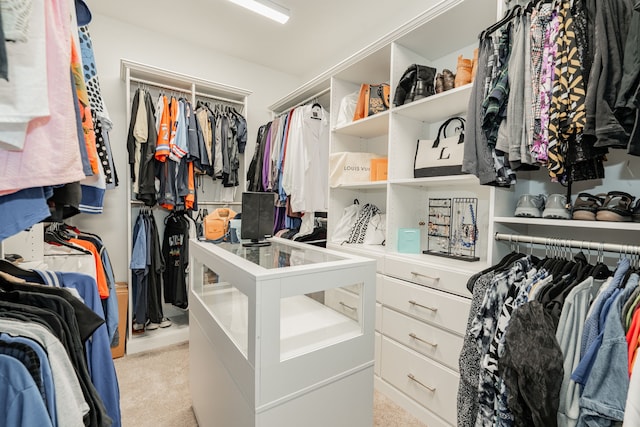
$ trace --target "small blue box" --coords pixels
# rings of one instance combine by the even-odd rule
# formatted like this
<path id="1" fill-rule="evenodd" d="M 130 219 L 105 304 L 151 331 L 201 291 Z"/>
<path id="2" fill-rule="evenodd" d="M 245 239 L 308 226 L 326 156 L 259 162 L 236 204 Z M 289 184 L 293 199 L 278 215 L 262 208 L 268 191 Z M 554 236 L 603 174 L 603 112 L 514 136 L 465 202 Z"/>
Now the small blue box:
<path id="1" fill-rule="evenodd" d="M 410 253 L 419 254 L 421 250 L 421 236 L 420 229 L 416 228 L 400 228 L 398 235 L 398 253 Z"/>

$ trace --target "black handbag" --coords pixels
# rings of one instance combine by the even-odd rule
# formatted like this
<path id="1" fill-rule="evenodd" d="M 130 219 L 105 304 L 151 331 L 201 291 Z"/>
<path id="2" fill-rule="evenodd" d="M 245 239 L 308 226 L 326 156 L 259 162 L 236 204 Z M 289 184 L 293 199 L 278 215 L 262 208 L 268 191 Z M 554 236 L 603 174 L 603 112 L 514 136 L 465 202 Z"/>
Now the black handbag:
<path id="1" fill-rule="evenodd" d="M 435 94 L 435 87 L 434 85 L 436 73 L 436 69 L 432 67 L 423 65 L 414 64 L 409 66 L 402 76 L 396 89 L 394 97 L 394 106 L 400 106 Z"/>

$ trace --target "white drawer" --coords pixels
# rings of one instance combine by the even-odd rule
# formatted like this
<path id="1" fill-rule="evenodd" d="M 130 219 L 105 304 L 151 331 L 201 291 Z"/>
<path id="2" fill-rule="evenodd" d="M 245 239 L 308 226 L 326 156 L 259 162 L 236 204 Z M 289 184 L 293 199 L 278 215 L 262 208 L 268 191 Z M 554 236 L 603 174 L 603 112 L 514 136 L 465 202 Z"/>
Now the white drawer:
<path id="1" fill-rule="evenodd" d="M 381 303 L 376 303 L 376 309 L 375 330 L 378 332 L 382 332 L 382 319 L 383 307 Z"/>
<path id="2" fill-rule="evenodd" d="M 456 425 L 457 415 L 457 394 L 459 379 L 458 374 L 409 349 L 383 337 L 382 342 L 382 378 L 396 387 L 423 406 L 441 417 L 452 425 Z"/>
<path id="3" fill-rule="evenodd" d="M 383 314 L 383 334 L 443 364 L 458 372 L 458 362 L 459 356 L 463 343 L 463 338 L 457 335 L 448 332 L 415 319 L 406 316 L 390 309 L 384 307 Z"/>
<path id="4" fill-rule="evenodd" d="M 375 353 L 374 372 L 376 376 L 381 376 L 381 355 L 382 335 L 376 331 L 374 334 L 374 355 Z"/>
<path id="5" fill-rule="evenodd" d="M 439 326 L 464 336 L 466 329 L 468 314 L 470 307 L 470 300 L 461 297 L 393 278 L 385 277 L 383 288 L 383 304 L 402 312 Z"/>
<path id="6" fill-rule="evenodd" d="M 360 297 L 353 293 L 340 288 L 335 288 L 333 289 L 329 289 L 325 291 L 325 305 L 332 308 L 338 312 L 343 314 L 354 320 L 359 321 Z"/>
<path id="7" fill-rule="evenodd" d="M 385 274 L 397 278 L 409 281 L 418 284 L 453 293 L 468 298 L 472 297 L 466 287 L 467 281 L 474 273 L 473 271 L 456 271 L 440 266 L 421 263 L 409 260 L 387 257 L 385 264 Z"/>

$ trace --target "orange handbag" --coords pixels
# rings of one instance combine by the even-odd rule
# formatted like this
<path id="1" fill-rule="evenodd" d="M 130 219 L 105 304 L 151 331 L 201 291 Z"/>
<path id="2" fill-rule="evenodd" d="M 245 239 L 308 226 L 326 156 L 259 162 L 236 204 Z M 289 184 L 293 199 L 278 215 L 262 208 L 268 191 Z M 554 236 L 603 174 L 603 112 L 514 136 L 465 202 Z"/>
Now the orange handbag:
<path id="1" fill-rule="evenodd" d="M 389 106 L 390 90 L 390 86 L 385 83 L 381 84 L 362 84 L 361 86 L 354 116 L 354 121 L 364 118 L 383 111 L 388 110 Z"/>

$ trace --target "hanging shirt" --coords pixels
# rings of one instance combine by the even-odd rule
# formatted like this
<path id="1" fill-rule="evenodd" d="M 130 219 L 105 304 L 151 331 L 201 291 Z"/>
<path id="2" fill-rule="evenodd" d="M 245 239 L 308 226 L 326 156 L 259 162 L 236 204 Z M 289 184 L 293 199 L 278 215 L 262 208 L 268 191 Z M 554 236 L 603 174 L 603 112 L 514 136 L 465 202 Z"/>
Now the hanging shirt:
<path id="1" fill-rule="evenodd" d="M 21 40 L 17 43 L 6 43 L 9 79 L 0 81 L 0 148 L 7 150 L 21 150 L 24 146 L 28 124 L 30 120 L 39 117 L 48 117 L 50 113 L 48 97 L 47 72 L 47 53 L 45 25 L 45 0 L 36 0 L 32 1 L 6 1 L 0 2 L 3 14 L 2 19 L 3 29 L 7 40 Z M 30 12 L 24 16 L 16 16 L 25 8 Z"/>
<path id="2" fill-rule="evenodd" d="M 52 423 L 42 398 L 34 380 L 25 366 L 18 360 L 13 357 L 4 354 L 0 354 L 0 379 L 3 385 L 0 389 L 0 397 L 2 404 L 2 409 L 0 412 L 0 424 L 8 426 L 52 426 Z"/>
<path id="3" fill-rule="evenodd" d="M 315 109 L 309 104 L 296 109 L 292 115 L 287 144 L 282 181 L 285 192 L 291 196 L 291 207 L 293 212 L 308 212 L 323 211 L 327 209 L 327 204 L 328 183 L 326 171 L 328 170 L 328 132 L 329 124 L 328 113 L 323 109 Z"/>
<path id="4" fill-rule="evenodd" d="M 47 353 L 53 377 L 56 397 L 56 409 L 59 426 L 84 427 L 83 415 L 88 413 L 89 407 L 84 398 L 78 377 L 66 351 L 59 339 L 43 326 L 39 324 L 2 318 L 0 322 L 0 327 L 6 334 L 17 335 L 33 339 L 43 347 Z"/>
<path id="5" fill-rule="evenodd" d="M 45 2 L 45 19 L 47 59 L 46 63 L 47 75 L 47 94 L 51 116 L 46 118 L 38 118 L 29 122 L 24 148 L 21 152 L 0 150 L 0 168 L 3 172 L 0 176 L 0 194 L 5 194 L 24 188 L 62 184 L 81 180 L 85 177 L 78 146 L 73 98 L 69 81 L 71 58 L 70 30 L 68 17 L 70 13 L 67 2 Z"/>

